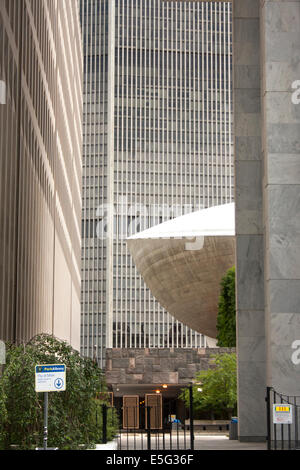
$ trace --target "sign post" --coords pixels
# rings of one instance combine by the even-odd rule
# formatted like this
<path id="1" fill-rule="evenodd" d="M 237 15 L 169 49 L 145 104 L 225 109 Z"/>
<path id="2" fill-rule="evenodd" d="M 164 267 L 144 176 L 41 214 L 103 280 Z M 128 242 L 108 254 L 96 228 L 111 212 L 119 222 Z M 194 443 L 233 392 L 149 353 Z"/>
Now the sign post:
<path id="1" fill-rule="evenodd" d="M 6 362 L 6 347 L 4 341 L 0 340 L 0 377 L 1 377 L 3 370 L 3 368 Z"/>
<path id="2" fill-rule="evenodd" d="M 48 432 L 48 392 L 44 392 L 44 450 L 47 450 Z"/>
<path id="3" fill-rule="evenodd" d="M 51 450 L 47 447 L 48 439 L 48 392 L 60 392 L 66 390 L 66 366 L 57 364 L 55 365 L 35 365 L 35 391 L 39 393 L 44 393 L 44 436 L 43 441 L 44 445 L 42 450 Z"/>
<path id="4" fill-rule="evenodd" d="M 193 413 L 193 386 L 194 385 L 190 384 L 189 389 L 189 399 L 190 403 L 189 410 L 190 428 L 190 442 L 191 450 L 194 450 L 194 423 L 193 418 L 194 420 Z"/>

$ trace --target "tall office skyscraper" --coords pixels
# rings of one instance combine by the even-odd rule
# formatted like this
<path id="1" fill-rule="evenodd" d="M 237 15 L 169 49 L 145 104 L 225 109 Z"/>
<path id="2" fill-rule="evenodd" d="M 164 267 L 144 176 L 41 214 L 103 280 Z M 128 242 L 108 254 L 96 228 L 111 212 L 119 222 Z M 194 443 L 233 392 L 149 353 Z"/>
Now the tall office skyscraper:
<path id="1" fill-rule="evenodd" d="M 80 0 L 84 55 L 84 113 L 83 191 L 82 308 L 82 352 L 86 355 L 96 355 L 101 365 L 105 359 L 105 348 L 197 347 L 205 345 L 205 338 L 177 322 L 156 302 L 138 274 L 126 246 L 125 238 L 131 234 L 188 212 L 233 201 L 232 103 L 231 94 L 232 39 L 230 3 L 209 3 L 192 1 L 136 0 Z"/>
<path id="2" fill-rule="evenodd" d="M 40 333 L 49 333 L 68 341 L 76 348 L 80 349 L 80 264 L 81 242 L 80 230 L 81 210 L 82 136 L 82 48 L 78 4 L 72 0 L 0 0 L 0 81 L 1 85 L 0 108 L 0 339 L 19 342 L 27 341 L 33 336 Z"/>

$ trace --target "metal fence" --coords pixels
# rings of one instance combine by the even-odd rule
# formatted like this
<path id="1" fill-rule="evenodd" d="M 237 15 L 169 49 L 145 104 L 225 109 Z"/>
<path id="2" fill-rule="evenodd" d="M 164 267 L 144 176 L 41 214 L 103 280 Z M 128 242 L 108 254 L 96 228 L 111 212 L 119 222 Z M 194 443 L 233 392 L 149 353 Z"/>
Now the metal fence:
<path id="1" fill-rule="evenodd" d="M 268 450 L 300 450 L 299 430 L 300 422 L 300 396 L 293 396 L 285 395 L 276 391 L 272 387 L 268 387 L 266 400 L 267 406 L 267 428 L 268 434 L 267 438 L 268 446 Z"/>
<path id="2" fill-rule="evenodd" d="M 101 422 L 102 428 L 103 443 L 107 443 L 109 426 L 116 428 L 116 437 L 118 445 L 118 450 L 194 450 L 193 402 L 192 400 L 188 412 L 185 408 L 181 410 L 181 420 L 172 420 L 172 411 L 165 408 L 160 408 L 156 406 L 148 406 L 141 404 L 137 407 L 123 406 L 119 408 L 111 408 L 105 405 L 102 408 L 102 418 Z"/>

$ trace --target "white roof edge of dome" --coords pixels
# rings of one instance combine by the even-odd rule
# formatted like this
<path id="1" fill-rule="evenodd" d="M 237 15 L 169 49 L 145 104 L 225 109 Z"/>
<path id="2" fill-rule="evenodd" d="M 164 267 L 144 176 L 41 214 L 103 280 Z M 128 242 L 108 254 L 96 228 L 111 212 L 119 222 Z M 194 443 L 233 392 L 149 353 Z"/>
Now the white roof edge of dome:
<path id="1" fill-rule="evenodd" d="M 189 238 L 207 236 L 235 236 L 235 203 L 230 203 L 205 209 L 184 215 L 162 223 L 138 233 L 128 238 L 127 240 L 146 239 L 159 239 L 182 238 Z"/>

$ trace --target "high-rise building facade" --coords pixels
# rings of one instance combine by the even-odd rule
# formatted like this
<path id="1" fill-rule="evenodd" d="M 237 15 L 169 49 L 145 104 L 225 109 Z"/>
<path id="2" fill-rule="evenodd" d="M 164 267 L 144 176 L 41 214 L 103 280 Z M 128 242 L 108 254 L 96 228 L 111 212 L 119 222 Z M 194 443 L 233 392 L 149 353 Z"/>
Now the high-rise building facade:
<path id="1" fill-rule="evenodd" d="M 1 90 L 0 115 L 0 339 L 19 342 L 26 341 L 38 333 L 49 333 L 67 341 L 79 350 L 80 344 L 80 271 L 81 237 L 80 231 L 81 209 L 82 147 L 82 47 L 78 5 L 74 0 L 0 0 L 0 76 Z"/>
<path id="2" fill-rule="evenodd" d="M 80 0 L 84 55 L 84 115 L 82 261 L 82 351 L 85 355 L 96 356 L 102 365 L 105 359 L 105 348 L 146 348 L 193 347 L 205 346 L 205 338 L 172 318 L 155 300 L 137 272 L 124 240 L 132 234 L 188 212 L 232 202 L 233 198 L 233 176 L 231 71 L 232 67 L 232 16 L 230 3 L 186 1 L 138 0 Z"/>

